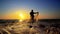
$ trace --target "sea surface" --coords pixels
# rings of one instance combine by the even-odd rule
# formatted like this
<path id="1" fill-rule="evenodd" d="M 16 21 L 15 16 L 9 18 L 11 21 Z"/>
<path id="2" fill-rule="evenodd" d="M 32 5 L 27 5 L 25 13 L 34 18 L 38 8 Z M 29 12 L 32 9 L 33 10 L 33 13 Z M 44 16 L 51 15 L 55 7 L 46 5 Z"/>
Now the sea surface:
<path id="1" fill-rule="evenodd" d="M 32 24 L 32 22 L 27 20 L 23 21 L 19 21 L 18 19 L 0 19 L 0 34 L 60 34 L 60 19 L 41 19 L 37 21 L 34 21 Z"/>

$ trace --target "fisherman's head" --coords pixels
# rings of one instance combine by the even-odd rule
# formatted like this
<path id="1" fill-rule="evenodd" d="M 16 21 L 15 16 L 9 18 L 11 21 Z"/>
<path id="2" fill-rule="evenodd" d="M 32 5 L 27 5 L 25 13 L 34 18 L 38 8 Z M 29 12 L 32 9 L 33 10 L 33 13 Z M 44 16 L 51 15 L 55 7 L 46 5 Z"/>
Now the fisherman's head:
<path id="1" fill-rule="evenodd" d="M 30 11 L 33 12 L 33 10 Z"/>

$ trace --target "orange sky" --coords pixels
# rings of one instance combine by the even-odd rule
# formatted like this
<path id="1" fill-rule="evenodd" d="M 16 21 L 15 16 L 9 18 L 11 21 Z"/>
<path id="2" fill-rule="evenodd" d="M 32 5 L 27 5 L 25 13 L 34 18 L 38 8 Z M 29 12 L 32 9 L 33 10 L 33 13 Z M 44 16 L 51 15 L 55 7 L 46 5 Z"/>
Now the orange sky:
<path id="1" fill-rule="evenodd" d="M 16 12 L 11 12 L 11 13 L 8 13 L 1 16 L 0 16 L 0 19 L 29 19 L 30 18 L 30 14 L 29 13 L 31 12 L 28 10 L 21 9 L 21 10 L 11 10 Z M 40 13 L 38 17 L 39 19 L 45 19 L 46 18 L 46 19 L 54 18 L 56 16 L 52 15 L 51 14 L 49 15 L 49 14 L 47 14 L 45 15 Z M 22 13 L 22 16 L 21 16 Z M 27 12 L 28 11 L 28 12 Z M 23 17 L 23 18 L 22 17 Z M 36 18 L 37 18 L 37 17 Z"/>
<path id="2" fill-rule="evenodd" d="M 29 19 L 30 17 L 30 15 L 29 14 L 24 12 L 25 13 L 21 12 L 22 13 L 17 12 L 17 13 L 5 14 L 7 15 L 0 16 L 0 19 L 21 19 L 21 16 L 20 15 L 22 14 L 23 19 Z M 54 16 L 52 15 L 45 15 L 39 14 L 38 18 L 41 19 L 45 19 L 45 18 L 49 19 L 50 18 L 54 18 Z M 35 17 L 36 17 L 36 16 L 35 15 Z"/>

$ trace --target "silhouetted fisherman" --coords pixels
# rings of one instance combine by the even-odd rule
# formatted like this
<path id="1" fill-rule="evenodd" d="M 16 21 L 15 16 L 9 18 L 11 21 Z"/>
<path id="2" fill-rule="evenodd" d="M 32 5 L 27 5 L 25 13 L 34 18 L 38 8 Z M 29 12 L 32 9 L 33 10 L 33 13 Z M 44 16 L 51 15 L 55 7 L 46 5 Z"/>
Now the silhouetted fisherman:
<path id="1" fill-rule="evenodd" d="M 34 14 L 38 14 L 38 12 L 33 12 L 33 10 L 31 10 L 30 14 L 32 22 L 33 24 L 34 20 Z"/>

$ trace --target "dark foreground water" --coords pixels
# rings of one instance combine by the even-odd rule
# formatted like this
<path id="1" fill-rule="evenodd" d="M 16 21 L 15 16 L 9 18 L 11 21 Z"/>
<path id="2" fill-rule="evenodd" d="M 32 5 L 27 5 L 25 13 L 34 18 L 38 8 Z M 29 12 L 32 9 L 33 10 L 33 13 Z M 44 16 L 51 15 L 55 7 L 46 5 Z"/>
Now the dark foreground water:
<path id="1" fill-rule="evenodd" d="M 27 20 L 22 22 L 19 22 L 19 20 L 13 20 L 15 19 L 11 20 L 2 20 L 1 18 L 0 23 L 0 34 L 60 34 L 60 19 L 44 19 L 38 20 L 38 21 L 33 23 L 33 24 Z"/>

